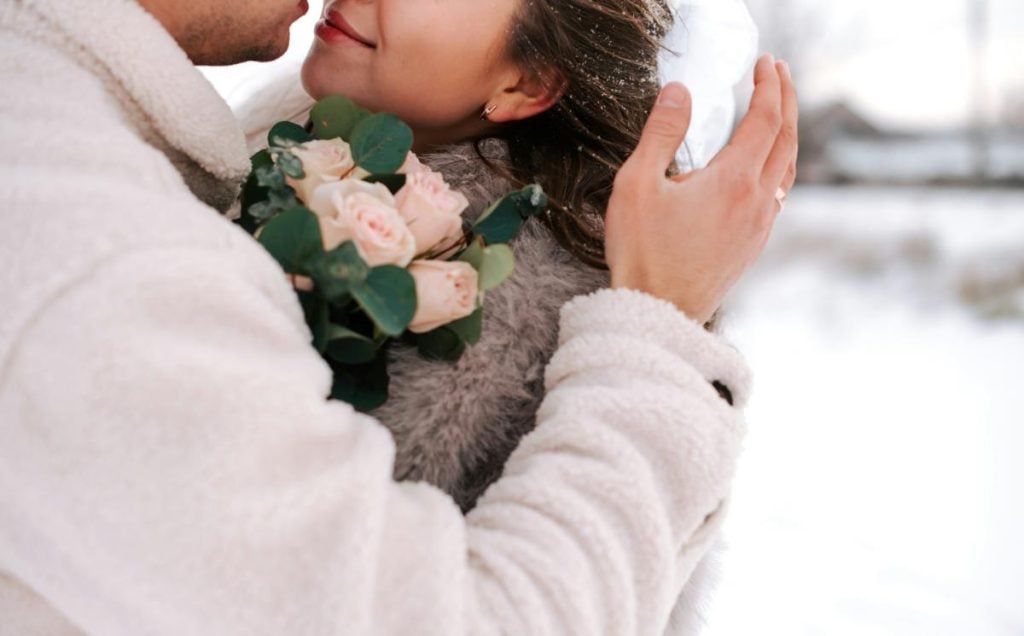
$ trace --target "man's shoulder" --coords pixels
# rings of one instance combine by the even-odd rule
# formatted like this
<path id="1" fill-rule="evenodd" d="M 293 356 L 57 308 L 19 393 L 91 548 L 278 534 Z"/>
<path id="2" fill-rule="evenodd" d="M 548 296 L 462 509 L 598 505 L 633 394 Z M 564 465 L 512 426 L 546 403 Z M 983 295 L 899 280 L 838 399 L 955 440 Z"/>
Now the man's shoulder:
<path id="1" fill-rule="evenodd" d="M 237 256 L 237 271 L 259 278 L 274 274 L 273 262 L 258 245 L 218 213 L 195 198 L 174 166 L 127 123 L 113 90 L 61 52 L 33 40 L 15 38 L 0 44 L 0 82 L 6 87 L 0 98 L 0 137 L 5 151 L 0 154 L 0 199 L 4 205 L 4 227 L 0 234 L 0 255 L 4 264 L 0 278 L 0 298 L 5 309 L 0 315 L 0 355 L 19 331 L 57 295 L 76 285 L 106 264 L 123 256 L 188 248 L 198 257 L 228 253 Z M 7 52 L 34 56 L 29 66 L 7 56 Z"/>

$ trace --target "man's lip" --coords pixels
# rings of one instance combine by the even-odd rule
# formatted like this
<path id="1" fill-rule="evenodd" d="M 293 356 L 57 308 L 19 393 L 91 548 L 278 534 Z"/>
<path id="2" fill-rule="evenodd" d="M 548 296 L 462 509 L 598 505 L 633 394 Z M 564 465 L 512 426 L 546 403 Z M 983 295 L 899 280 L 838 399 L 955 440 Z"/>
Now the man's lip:
<path id="1" fill-rule="evenodd" d="M 343 33 L 358 42 L 370 48 L 377 48 L 375 44 L 364 37 L 349 24 L 341 13 L 332 9 L 327 12 L 324 19 L 327 25 Z"/>

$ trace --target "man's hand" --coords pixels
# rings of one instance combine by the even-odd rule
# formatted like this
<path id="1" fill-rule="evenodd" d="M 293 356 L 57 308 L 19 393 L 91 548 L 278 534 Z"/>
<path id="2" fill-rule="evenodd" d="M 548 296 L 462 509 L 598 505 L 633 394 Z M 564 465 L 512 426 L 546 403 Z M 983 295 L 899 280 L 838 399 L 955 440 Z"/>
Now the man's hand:
<path id="1" fill-rule="evenodd" d="M 722 302 L 727 292 L 761 254 L 781 205 L 776 194 L 789 192 L 796 178 L 798 108 L 795 90 L 787 65 L 767 55 L 759 59 L 755 72 L 755 88 L 750 107 L 730 142 L 706 168 L 669 178 L 664 176 L 689 128 L 691 105 L 689 92 L 679 84 L 667 85 L 649 119 L 637 149 L 618 174 L 606 217 L 606 253 L 614 287 L 632 288 L 669 300 L 695 321 L 706 322 Z"/>

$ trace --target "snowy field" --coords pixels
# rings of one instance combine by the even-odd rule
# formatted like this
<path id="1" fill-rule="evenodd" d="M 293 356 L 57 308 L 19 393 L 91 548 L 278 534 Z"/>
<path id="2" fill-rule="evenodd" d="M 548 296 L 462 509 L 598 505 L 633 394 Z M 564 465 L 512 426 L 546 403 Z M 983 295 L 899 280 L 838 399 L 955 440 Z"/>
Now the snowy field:
<path id="1" fill-rule="evenodd" d="M 757 387 L 748 413 L 751 431 L 739 473 L 727 535 L 730 546 L 708 633 L 714 636 L 746 634 L 911 635 L 1024 635 L 1024 272 L 1024 191 L 989 191 L 803 187 L 794 192 L 763 260 L 735 295 L 727 329 L 754 366 Z"/>

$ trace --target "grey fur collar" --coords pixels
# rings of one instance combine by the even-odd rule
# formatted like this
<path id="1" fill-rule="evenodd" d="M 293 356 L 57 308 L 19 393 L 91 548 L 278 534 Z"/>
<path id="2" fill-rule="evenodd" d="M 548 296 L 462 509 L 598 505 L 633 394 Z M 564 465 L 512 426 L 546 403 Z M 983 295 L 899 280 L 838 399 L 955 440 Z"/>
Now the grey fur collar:
<path id="1" fill-rule="evenodd" d="M 464 510 L 470 509 L 487 486 L 499 476 L 503 465 L 521 437 L 534 428 L 536 412 L 543 396 L 543 372 L 556 346 L 559 308 L 572 297 L 607 285 L 607 273 L 587 267 L 558 245 L 542 222 L 533 218 L 512 244 L 517 260 L 513 277 L 486 295 L 483 338 L 456 363 L 429 362 L 408 346 L 396 344 L 390 352 L 391 396 L 388 402 L 373 413 L 393 434 L 396 444 L 395 476 L 399 479 L 427 481 L 449 492 Z M 429 166 L 443 174 L 450 185 L 465 194 L 472 204 L 465 214 L 470 220 L 512 187 L 485 166 L 471 144 L 464 144 L 422 158 Z M 504 147 L 493 139 L 482 146 L 489 159 L 503 161 Z"/>

